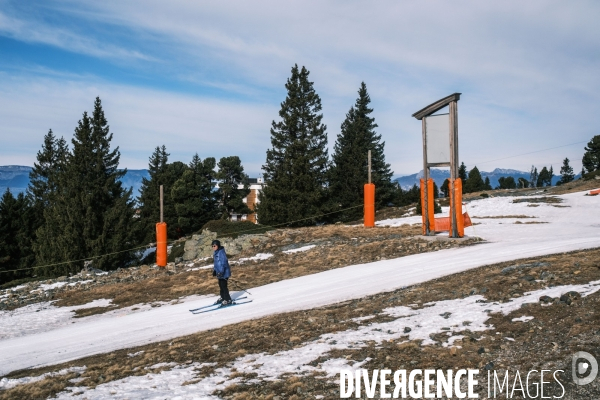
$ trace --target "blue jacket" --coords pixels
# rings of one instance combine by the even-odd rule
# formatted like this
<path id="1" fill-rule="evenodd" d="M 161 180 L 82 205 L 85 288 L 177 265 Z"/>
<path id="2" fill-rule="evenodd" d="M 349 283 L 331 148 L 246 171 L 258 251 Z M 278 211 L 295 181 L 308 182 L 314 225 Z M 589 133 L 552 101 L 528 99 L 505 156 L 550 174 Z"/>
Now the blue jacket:
<path id="1" fill-rule="evenodd" d="M 216 272 L 217 278 L 222 279 L 228 279 L 231 275 L 230 267 L 228 261 L 224 248 L 221 247 L 215 251 L 213 256 L 214 258 L 214 271 Z"/>

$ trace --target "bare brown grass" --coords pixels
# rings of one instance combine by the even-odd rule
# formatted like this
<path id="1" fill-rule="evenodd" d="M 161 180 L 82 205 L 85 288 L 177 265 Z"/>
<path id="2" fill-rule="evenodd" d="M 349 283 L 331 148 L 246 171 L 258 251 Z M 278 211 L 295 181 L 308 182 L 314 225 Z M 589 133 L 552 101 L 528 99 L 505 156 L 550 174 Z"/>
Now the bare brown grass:
<path id="1" fill-rule="evenodd" d="M 312 310 L 280 314 L 150 345 L 90 357 L 50 367 L 14 372 L 9 377 L 35 376 L 73 366 L 88 366 L 84 373 L 52 377 L 39 382 L 0 392 L 0 399 L 47 398 L 69 386 L 82 385 L 92 387 L 101 383 L 134 375 L 146 375 L 145 367 L 161 362 L 174 362 L 182 365 L 198 362 L 217 363 L 198 372 L 198 378 L 212 374 L 217 368 L 226 366 L 242 354 L 283 351 L 316 339 L 322 334 L 350 329 L 359 326 L 351 318 L 366 316 L 375 316 L 364 323 L 383 322 L 392 318 L 380 312 L 383 308 L 414 304 L 418 307 L 430 302 L 460 298 L 477 293 L 483 295 L 488 302 L 505 302 L 526 292 L 550 285 L 582 284 L 600 279 L 600 249 L 551 255 L 491 265 L 434 280 L 403 289 Z M 481 369 L 487 367 L 499 370 L 564 369 L 566 376 L 570 376 L 570 356 L 576 351 L 587 351 L 597 356 L 600 343 L 600 292 L 584 298 L 574 299 L 572 303 L 531 304 L 526 306 L 526 314 L 535 317 L 531 322 L 512 322 L 513 317 L 523 315 L 523 309 L 508 315 L 491 314 L 489 331 L 470 332 L 467 325 L 460 333 L 466 336 L 453 347 L 442 347 L 447 335 L 435 335 L 436 345 L 422 347 L 419 342 L 388 341 L 360 348 L 335 350 L 310 363 L 316 365 L 330 358 L 346 357 L 358 361 L 370 359 L 363 367 L 370 370 L 383 368 L 394 369 L 430 368 L 438 369 L 472 368 Z M 246 381 L 213 394 L 226 399 L 265 399 L 282 398 L 313 399 L 316 394 L 338 399 L 339 384 L 316 375 L 286 376 L 277 381 L 247 382 L 253 377 L 240 374 Z M 576 387 L 568 381 L 563 381 L 567 392 L 564 399 L 583 399 L 600 398 L 599 386 L 592 384 L 585 387 Z M 76 376 L 86 379 L 77 384 L 67 381 Z M 142 352 L 136 356 L 127 355 Z"/>
<path id="2" fill-rule="evenodd" d="M 269 234 L 269 239 L 259 251 L 275 254 L 270 258 L 265 260 L 249 261 L 232 267 L 231 287 L 255 287 L 270 283 L 360 263 L 365 263 L 458 246 L 466 246 L 479 242 L 477 238 L 454 241 L 431 241 L 420 238 L 421 226 L 379 227 L 369 229 L 340 225 L 331 225 L 320 227 L 291 229 L 274 231 Z M 146 270 L 150 267 L 144 267 L 141 272 L 150 277 L 132 282 L 119 282 L 92 287 L 86 290 L 69 290 L 56 294 L 56 306 L 70 306 L 84 304 L 99 299 L 112 299 L 113 308 L 104 308 L 84 309 L 76 311 L 78 317 L 85 316 L 142 303 L 152 303 L 170 301 L 193 294 L 215 294 L 218 287 L 210 269 L 206 270 L 172 272 L 155 270 L 150 275 Z M 308 251 L 287 254 L 282 251 L 302 247 L 309 244 L 317 246 Z M 258 251 L 253 248 L 231 259 L 232 262 L 240 258 L 250 257 Z"/>

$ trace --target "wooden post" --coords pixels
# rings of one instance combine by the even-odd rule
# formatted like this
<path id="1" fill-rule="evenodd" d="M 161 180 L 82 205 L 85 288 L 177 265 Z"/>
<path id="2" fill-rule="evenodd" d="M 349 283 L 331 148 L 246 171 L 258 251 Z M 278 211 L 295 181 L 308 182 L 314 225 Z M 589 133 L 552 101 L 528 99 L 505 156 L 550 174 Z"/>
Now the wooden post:
<path id="1" fill-rule="evenodd" d="M 371 181 L 371 150 L 368 150 L 368 183 L 364 185 L 364 226 L 371 228 L 375 226 L 375 185 Z"/>
<path id="2" fill-rule="evenodd" d="M 160 221 L 161 223 L 164 222 L 163 217 L 163 185 L 160 185 Z"/>
<path id="3" fill-rule="evenodd" d="M 462 210 L 462 204 L 456 204 L 457 198 L 455 194 L 455 181 L 458 177 L 458 145 L 457 112 L 457 102 L 452 100 L 449 104 L 449 120 L 450 150 L 450 171 L 451 175 L 450 182 L 450 212 L 451 228 L 450 237 L 455 238 L 461 237 L 458 228 L 458 219 L 462 217 L 462 212 L 457 216 L 457 209 Z M 460 198 L 459 202 L 463 202 Z"/>
<path id="4" fill-rule="evenodd" d="M 167 264 L 167 225 L 163 221 L 163 185 L 160 185 L 160 222 L 156 224 L 156 235 L 157 239 L 156 248 L 156 262 L 159 267 L 165 267 Z"/>
<path id="5" fill-rule="evenodd" d="M 429 176 L 429 171 L 427 159 L 427 154 L 426 131 L 426 118 L 422 118 L 422 126 L 423 148 L 423 171 L 424 193 L 424 197 L 422 201 L 422 212 L 424 215 L 424 235 L 430 235 L 430 225 L 428 207 L 428 192 L 427 187 Z"/>
<path id="6" fill-rule="evenodd" d="M 369 184 L 372 183 L 371 180 L 371 150 L 368 150 L 368 182 Z"/>

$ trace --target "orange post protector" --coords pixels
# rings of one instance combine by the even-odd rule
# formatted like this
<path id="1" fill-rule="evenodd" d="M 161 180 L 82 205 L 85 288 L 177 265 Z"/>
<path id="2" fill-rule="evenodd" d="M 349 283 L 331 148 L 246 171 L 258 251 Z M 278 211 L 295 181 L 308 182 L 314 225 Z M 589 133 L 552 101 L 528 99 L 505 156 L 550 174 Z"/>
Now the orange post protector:
<path id="1" fill-rule="evenodd" d="M 375 227 L 375 186 L 372 182 L 364 185 L 364 227 Z"/>
<path id="2" fill-rule="evenodd" d="M 157 239 L 156 258 L 156 264 L 160 267 L 166 267 L 167 263 L 167 225 L 165 222 L 156 223 L 156 235 Z"/>
<path id="3" fill-rule="evenodd" d="M 454 189 L 453 194 L 451 190 L 452 197 L 451 202 L 455 209 L 456 221 L 456 229 L 459 237 L 464 237 L 464 217 L 462 211 L 462 182 L 460 178 L 454 179 Z M 449 231 L 449 235 L 452 236 L 452 229 Z M 452 224 L 452 221 L 449 222 Z"/>
<path id="4" fill-rule="evenodd" d="M 420 180 L 422 216 L 422 229 L 423 235 L 427 235 L 427 231 L 425 221 L 425 190 L 427 190 L 427 203 L 428 209 L 427 213 L 429 218 L 429 232 L 434 232 L 436 229 L 435 225 L 436 223 L 434 216 L 434 196 L 433 179 L 427 179 L 427 185 L 425 185 L 425 181 L 421 178 Z"/>

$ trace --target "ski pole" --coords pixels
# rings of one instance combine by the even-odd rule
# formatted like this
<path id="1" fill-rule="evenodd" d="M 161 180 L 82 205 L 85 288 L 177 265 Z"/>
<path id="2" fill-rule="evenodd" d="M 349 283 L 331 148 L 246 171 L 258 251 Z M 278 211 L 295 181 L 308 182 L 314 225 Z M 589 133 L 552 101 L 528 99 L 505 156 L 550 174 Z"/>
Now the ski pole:
<path id="1" fill-rule="evenodd" d="M 253 295 L 250 292 L 238 285 L 237 281 L 233 280 L 234 279 L 229 278 L 235 286 L 236 288 L 241 290 L 249 294 L 249 295 Z"/>

